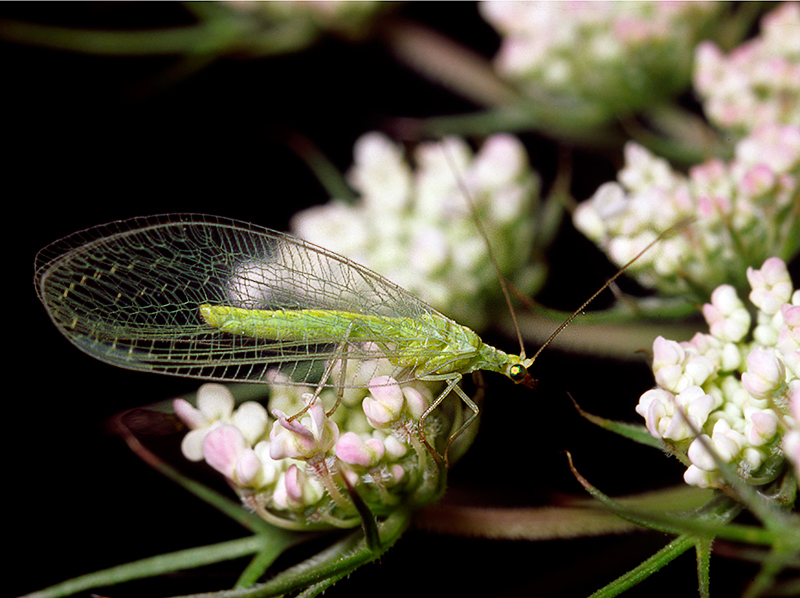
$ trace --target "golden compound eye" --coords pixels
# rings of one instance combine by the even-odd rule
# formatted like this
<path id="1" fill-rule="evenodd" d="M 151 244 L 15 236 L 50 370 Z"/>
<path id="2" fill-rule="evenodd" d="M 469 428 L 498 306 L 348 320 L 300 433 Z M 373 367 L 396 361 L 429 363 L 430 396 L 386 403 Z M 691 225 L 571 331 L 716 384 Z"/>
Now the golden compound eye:
<path id="1" fill-rule="evenodd" d="M 508 377 L 517 383 L 525 380 L 528 375 L 527 369 L 523 366 L 519 364 L 514 364 L 509 367 L 508 372 Z"/>

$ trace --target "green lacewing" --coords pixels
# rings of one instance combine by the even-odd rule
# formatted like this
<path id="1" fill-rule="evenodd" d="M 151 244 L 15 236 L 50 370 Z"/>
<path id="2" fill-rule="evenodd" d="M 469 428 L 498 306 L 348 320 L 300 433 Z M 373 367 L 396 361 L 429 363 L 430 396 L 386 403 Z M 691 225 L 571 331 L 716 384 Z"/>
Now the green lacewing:
<path id="1" fill-rule="evenodd" d="M 527 369 L 534 359 L 506 353 L 483 343 L 475 332 L 453 321 L 387 279 L 346 258 L 295 237 L 247 223 L 220 217 L 195 214 L 170 214 L 113 222 L 72 234 L 40 250 L 35 263 L 35 282 L 38 294 L 55 326 L 76 346 L 93 357 L 120 367 L 209 380 L 248 382 L 271 382 L 270 370 L 278 368 L 297 384 L 317 384 L 326 364 L 343 357 L 360 368 L 374 367 L 376 357 L 387 358 L 397 369 L 397 380 L 443 381 L 446 387 L 427 411 L 431 411 L 452 391 L 458 394 L 477 416 L 478 408 L 458 384 L 464 374 L 480 370 L 500 372 L 518 383 L 533 384 Z M 348 372 L 348 379 L 370 380 L 370 371 Z M 321 385 L 336 386 L 342 381 L 322 379 Z"/>

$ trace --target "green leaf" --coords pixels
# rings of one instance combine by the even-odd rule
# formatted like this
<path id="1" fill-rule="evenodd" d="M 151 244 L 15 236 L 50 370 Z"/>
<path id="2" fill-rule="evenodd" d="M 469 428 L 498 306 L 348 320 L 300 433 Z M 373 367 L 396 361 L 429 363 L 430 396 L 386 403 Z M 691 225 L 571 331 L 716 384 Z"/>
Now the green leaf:
<path id="1" fill-rule="evenodd" d="M 607 419 L 584 411 L 573 397 L 569 395 L 575 407 L 581 416 L 598 426 L 605 429 L 644 445 L 663 450 L 665 449 L 664 443 L 653 437 L 644 425 L 638 424 L 633 424 Z"/>
<path id="2" fill-rule="evenodd" d="M 616 596 L 636 585 L 674 560 L 693 546 L 694 540 L 685 536 L 680 536 L 641 564 L 591 595 L 591 598 L 608 598 Z"/>

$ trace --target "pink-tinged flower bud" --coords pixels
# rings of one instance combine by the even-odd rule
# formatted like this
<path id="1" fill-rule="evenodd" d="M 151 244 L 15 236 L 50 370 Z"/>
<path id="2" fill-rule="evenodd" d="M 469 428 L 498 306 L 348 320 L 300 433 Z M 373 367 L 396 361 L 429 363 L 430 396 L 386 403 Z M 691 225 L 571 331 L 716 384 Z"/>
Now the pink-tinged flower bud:
<path id="1" fill-rule="evenodd" d="M 301 504 L 303 496 L 303 476 L 301 471 L 296 465 L 292 464 L 287 470 L 285 476 L 286 491 L 290 501 Z"/>
<path id="2" fill-rule="evenodd" d="M 692 442 L 687 452 L 688 458 L 695 467 L 704 471 L 711 472 L 717 469 L 716 462 L 710 452 L 706 449 L 706 445 L 712 446 L 711 438 L 707 435 L 703 434 Z"/>
<path id="3" fill-rule="evenodd" d="M 659 335 L 654 341 L 653 346 L 653 369 L 671 365 L 682 364 L 685 357 L 685 351 L 677 341 L 668 340 Z"/>
<path id="4" fill-rule="evenodd" d="M 371 379 L 369 387 L 370 395 L 363 400 L 362 407 L 370 425 L 376 428 L 383 428 L 391 426 L 401 418 L 405 404 L 404 394 L 396 380 L 388 376 L 382 376 Z"/>
<path id="5" fill-rule="evenodd" d="M 326 453 L 335 445 L 339 433 L 337 425 L 328 418 L 323 407 L 319 401 L 315 401 L 301 420 L 289 420 L 284 412 L 274 408 L 273 414 L 277 419 L 270 434 L 270 455 L 272 459 L 292 458 L 299 459 L 308 459 L 321 453 Z"/>
<path id="6" fill-rule="evenodd" d="M 432 396 L 428 387 L 415 388 L 416 387 L 406 386 L 402 390 L 405 401 L 406 409 L 414 420 L 418 420 L 428 408 L 432 402 Z"/>
<path id="7" fill-rule="evenodd" d="M 778 421 L 774 413 L 770 410 L 766 410 L 754 409 L 752 413 L 745 413 L 749 422 L 745 427 L 745 436 L 748 442 L 755 447 L 761 446 L 771 441 L 777 432 L 778 428 Z"/>
<path id="8" fill-rule="evenodd" d="M 745 444 L 745 440 L 743 434 L 732 429 L 726 420 L 722 419 L 715 424 L 712 436 L 712 446 L 719 458 L 726 463 L 730 462 L 740 454 Z"/>
<path id="9" fill-rule="evenodd" d="M 223 425 L 231 423 L 241 430 L 250 445 L 258 441 L 266 430 L 267 418 L 266 412 L 260 404 L 252 402 L 245 402 L 234 412 L 234 399 L 227 387 L 219 384 L 204 384 L 197 392 L 198 409 L 184 399 L 176 399 L 173 403 L 176 415 L 192 430 L 182 440 L 181 449 L 185 457 L 192 461 L 201 461 L 204 457 L 203 444 L 207 434 Z"/>
<path id="10" fill-rule="evenodd" d="M 638 414 L 644 418 L 648 430 L 653 437 L 659 439 L 663 438 L 671 423 L 672 416 L 674 413 L 674 396 L 669 392 L 659 388 L 648 390 L 642 395 L 638 404 L 635 409 Z"/>
<path id="11" fill-rule="evenodd" d="M 765 399 L 781 389 L 782 385 L 785 381 L 785 367 L 773 350 L 755 349 L 748 356 L 747 361 L 748 367 L 747 372 L 742 374 L 742 383 L 749 393 L 757 399 Z"/>
<path id="12" fill-rule="evenodd" d="M 693 465 L 702 470 L 713 473 L 717 468 L 715 457 L 725 463 L 729 463 L 739 456 L 745 444 L 744 436 L 731 428 L 726 419 L 721 419 L 714 425 L 714 429 L 710 438 L 704 434 L 694 440 L 687 451 L 687 455 Z"/>
<path id="13" fill-rule="evenodd" d="M 714 472 L 705 471 L 694 465 L 690 465 L 684 473 L 684 480 L 687 484 L 696 486 L 701 488 L 705 488 L 714 486 L 717 478 Z"/>
<path id="14" fill-rule="evenodd" d="M 800 474 L 800 380 L 796 379 L 791 382 L 789 386 L 788 401 L 789 412 L 792 419 L 790 429 L 786 430 L 781 445 L 787 458 L 793 463 L 796 470 Z"/>
<path id="15" fill-rule="evenodd" d="M 318 481 L 310 477 L 293 463 L 287 469 L 285 473 L 281 475 L 272 496 L 273 502 L 279 509 L 295 509 L 316 503 L 324 496 L 324 489 Z"/>
<path id="16" fill-rule="evenodd" d="M 766 459 L 766 454 L 761 450 L 751 447 L 749 448 L 745 448 L 742 452 L 742 456 L 739 462 L 739 470 L 742 476 L 746 478 L 752 475 L 752 472 L 756 471 L 763 464 Z"/>
<path id="17" fill-rule="evenodd" d="M 712 42 L 708 41 L 703 41 L 696 46 L 695 53 L 694 86 L 705 95 L 718 83 L 724 64 L 724 57 L 722 52 L 718 46 Z"/>
<path id="18" fill-rule="evenodd" d="M 800 467 L 800 431 L 794 430 L 786 433 L 782 442 L 782 446 L 785 456 L 794 464 L 796 472 Z"/>
<path id="19" fill-rule="evenodd" d="M 782 315 L 785 323 L 791 330 L 793 334 L 800 334 L 800 305 L 794 305 L 787 303 L 781 306 Z M 800 343 L 800 336 L 795 337 Z"/>
<path id="20" fill-rule="evenodd" d="M 394 464 L 389 467 L 389 473 L 391 476 L 391 481 L 395 484 L 402 482 L 406 474 L 404 467 L 399 464 Z"/>
<path id="21" fill-rule="evenodd" d="M 774 189 L 777 180 L 776 173 L 767 165 L 762 163 L 754 166 L 744 173 L 740 183 L 740 189 L 749 197 L 756 198 L 761 197 L 769 193 Z"/>
<path id="22" fill-rule="evenodd" d="M 689 420 L 695 428 L 702 428 L 705 424 L 711 411 L 717 406 L 714 397 L 704 391 L 700 386 L 690 386 L 679 394 L 676 398 L 676 402 L 683 409 L 683 416 Z M 687 428 L 687 433 L 691 432 Z"/>
<path id="23" fill-rule="evenodd" d="M 244 437 L 239 429 L 232 425 L 223 425 L 208 433 L 205 438 L 203 445 L 203 452 L 206 462 L 212 467 L 230 479 L 234 478 L 235 465 L 239 457 L 248 446 Z"/>
<path id="24" fill-rule="evenodd" d="M 394 461 L 398 460 L 405 455 L 408 450 L 408 446 L 402 442 L 394 435 L 387 435 L 382 441 L 386 451 L 387 460 Z"/>
<path id="25" fill-rule="evenodd" d="M 239 486 L 248 487 L 257 487 L 262 473 L 262 464 L 255 451 L 251 448 L 246 448 L 239 456 L 235 464 L 234 473 L 234 480 Z"/>
<path id="26" fill-rule="evenodd" d="M 793 285 L 785 263 L 779 258 L 773 257 L 766 260 L 759 271 L 752 268 L 747 268 L 747 277 L 752 287 L 752 291 L 749 296 L 752 303 L 758 307 L 761 311 L 769 315 L 777 313 L 781 306 L 790 300 L 793 290 Z"/>
<path id="27" fill-rule="evenodd" d="M 689 378 L 685 374 L 684 368 L 686 357 L 686 351 L 680 343 L 659 336 L 653 342 L 653 372 L 658 385 L 673 392 L 679 392 L 691 383 Z"/>
<path id="28" fill-rule="evenodd" d="M 674 365 L 661 368 L 654 372 L 656 383 L 660 386 L 674 392 L 679 392 L 688 386 L 689 382 L 684 373 L 683 367 L 679 365 Z"/>
<path id="29" fill-rule="evenodd" d="M 342 461 L 350 465 L 356 465 L 367 468 L 376 466 L 385 453 L 385 447 L 379 440 L 372 438 L 363 441 L 360 436 L 352 432 L 347 432 L 339 438 L 335 448 L 336 456 Z"/>
<path id="30" fill-rule="evenodd" d="M 699 386 L 705 383 L 715 372 L 716 368 L 711 359 L 704 355 L 691 355 L 685 366 L 684 371 L 689 380 L 691 385 L 695 386 Z"/>
<path id="31" fill-rule="evenodd" d="M 793 380 L 789 386 L 789 397 L 788 401 L 789 405 L 789 410 L 792 416 L 795 420 L 795 425 L 800 431 L 800 380 Z"/>
<path id="32" fill-rule="evenodd" d="M 749 331 L 751 320 L 750 315 L 733 287 L 729 285 L 721 285 L 714 290 L 711 296 L 711 303 L 703 306 L 703 314 L 709 326 L 710 331 L 713 336 L 724 341 L 739 342 Z"/>
<path id="33" fill-rule="evenodd" d="M 701 428 L 706 422 L 710 413 L 716 406 L 716 401 L 713 396 L 705 393 L 700 386 L 689 386 L 677 396 L 661 388 L 651 389 L 643 394 L 636 408 L 637 413 L 644 417 L 648 430 L 655 438 L 679 441 L 691 437 L 693 433 L 686 420 L 692 423 L 695 429 Z"/>

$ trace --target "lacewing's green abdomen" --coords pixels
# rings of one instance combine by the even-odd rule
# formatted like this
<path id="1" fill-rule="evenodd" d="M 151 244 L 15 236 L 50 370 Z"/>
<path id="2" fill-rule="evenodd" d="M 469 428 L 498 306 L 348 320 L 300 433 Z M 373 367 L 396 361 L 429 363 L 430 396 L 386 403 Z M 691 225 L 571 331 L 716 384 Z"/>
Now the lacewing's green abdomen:
<path id="1" fill-rule="evenodd" d="M 199 308 L 203 319 L 208 325 L 227 333 L 261 339 L 292 342 L 301 341 L 321 343 L 368 342 L 377 344 L 382 354 L 398 367 L 411 369 L 415 375 L 444 375 L 454 373 L 468 373 L 479 368 L 506 373 L 509 365 L 520 363 L 519 359 L 484 344 L 473 331 L 437 314 L 425 314 L 416 319 L 383 317 L 340 311 L 309 310 L 256 310 L 204 304 Z"/>

